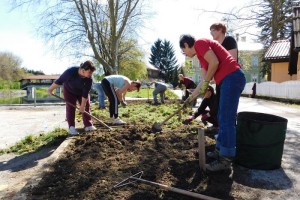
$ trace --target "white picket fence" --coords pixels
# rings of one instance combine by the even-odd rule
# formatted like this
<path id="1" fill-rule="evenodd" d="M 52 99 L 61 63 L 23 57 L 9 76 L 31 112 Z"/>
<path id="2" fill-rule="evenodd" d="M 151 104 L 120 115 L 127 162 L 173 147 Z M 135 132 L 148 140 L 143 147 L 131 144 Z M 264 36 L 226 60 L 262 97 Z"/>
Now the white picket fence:
<path id="1" fill-rule="evenodd" d="M 296 80 L 292 81 L 288 81 L 280 83 L 272 82 L 268 82 L 256 83 L 256 94 L 260 96 L 265 96 L 272 97 L 289 99 L 296 100 L 300 100 L 300 81 L 294 81 Z M 250 82 L 246 84 L 245 88 L 242 93 L 248 95 L 248 94 L 252 94 L 252 89 L 254 82 Z"/>

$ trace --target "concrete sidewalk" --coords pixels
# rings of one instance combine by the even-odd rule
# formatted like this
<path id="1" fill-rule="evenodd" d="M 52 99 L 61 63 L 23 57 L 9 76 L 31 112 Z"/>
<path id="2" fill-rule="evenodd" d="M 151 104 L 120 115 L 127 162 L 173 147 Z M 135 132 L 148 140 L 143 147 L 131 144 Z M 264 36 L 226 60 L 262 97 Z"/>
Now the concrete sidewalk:
<path id="1" fill-rule="evenodd" d="M 57 128 L 67 128 L 67 123 L 65 119 L 65 105 L 61 105 L 53 106 L 49 105 L 45 106 L 35 106 L 37 107 L 32 106 L 0 106 L 0 127 L 2 128 L 0 134 L 0 149 L 6 148 L 14 144 L 24 138 L 30 134 L 37 135 L 43 133 L 49 132 Z"/>

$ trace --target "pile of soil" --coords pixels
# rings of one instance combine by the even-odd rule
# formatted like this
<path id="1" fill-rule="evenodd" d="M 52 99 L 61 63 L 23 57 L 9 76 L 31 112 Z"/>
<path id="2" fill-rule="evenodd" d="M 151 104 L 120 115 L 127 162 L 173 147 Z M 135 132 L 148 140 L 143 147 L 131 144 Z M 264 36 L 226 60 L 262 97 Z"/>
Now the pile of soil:
<path id="1" fill-rule="evenodd" d="M 73 144 L 68 146 L 65 153 L 59 161 L 53 165 L 53 170 L 45 175 L 37 187 L 31 189 L 28 198 L 37 199 L 128 199 L 132 200 L 145 199 L 193 199 L 193 198 L 172 192 L 168 192 L 160 188 L 142 183 L 138 182 L 133 183 L 114 189 L 113 187 L 123 180 L 139 172 L 143 171 L 142 179 L 160 183 L 174 187 L 223 199 L 228 197 L 232 182 L 229 177 L 230 171 L 208 175 L 199 171 L 197 129 L 198 128 L 185 126 L 179 127 L 175 130 L 164 130 L 158 133 L 153 133 L 150 126 L 128 126 L 116 128 L 112 131 L 102 129 L 89 133 L 77 136 Z M 214 141 L 208 137 L 206 147 L 207 151 L 214 149 Z"/>
<path id="2" fill-rule="evenodd" d="M 202 172 L 199 167 L 198 144 L 198 132 L 199 124 L 186 125 L 182 124 L 174 129 L 164 125 L 161 132 L 153 132 L 152 128 L 152 124 L 144 124 L 140 121 L 139 123 L 115 127 L 113 131 L 100 127 L 94 132 L 80 134 L 74 138 L 73 142 L 66 148 L 65 152 L 57 162 L 53 164 L 51 170 L 46 173 L 38 184 L 29 190 L 27 194 L 27 199 L 101 199 L 152 200 L 156 199 L 181 200 L 195 199 L 193 197 L 166 190 L 160 187 L 154 185 L 141 182 L 133 182 L 120 187 L 114 188 L 117 184 L 135 174 L 141 172 L 143 173 L 141 179 L 162 184 L 173 187 L 208 196 L 223 199 L 243 199 L 239 196 L 239 192 L 244 188 L 233 188 L 233 181 L 243 180 L 245 177 L 245 172 L 240 170 L 231 170 L 219 172 Z M 214 136 L 215 132 L 206 132 L 206 152 L 214 150 L 215 146 Z M 207 158 L 206 163 L 213 161 Z M 250 199 L 256 198 L 251 196 Z"/>

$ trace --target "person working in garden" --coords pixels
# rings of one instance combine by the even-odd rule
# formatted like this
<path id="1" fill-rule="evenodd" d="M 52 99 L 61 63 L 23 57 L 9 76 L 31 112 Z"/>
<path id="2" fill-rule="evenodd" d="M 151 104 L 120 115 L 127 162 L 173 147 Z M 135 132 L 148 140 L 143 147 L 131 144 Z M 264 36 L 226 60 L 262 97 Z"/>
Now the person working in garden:
<path id="1" fill-rule="evenodd" d="M 231 163 L 236 154 L 236 126 L 235 128 L 236 120 L 236 115 L 240 97 L 246 82 L 244 74 L 235 58 L 219 43 L 213 40 L 203 38 L 197 40 L 192 36 L 187 34 L 180 37 L 179 45 L 184 55 L 191 58 L 196 55 L 200 62 L 202 71 L 203 81 L 200 82 L 189 99 L 191 99 L 199 94 L 204 95 L 208 87 L 211 80 L 214 79 L 216 85 L 220 85 L 220 94 L 218 114 L 218 122 L 219 128 L 216 146 L 219 156 L 217 160 L 211 163 L 206 164 L 206 168 L 211 171 L 218 171 L 232 168 L 231 167 Z"/>
<path id="2" fill-rule="evenodd" d="M 92 131 L 97 129 L 94 126 L 91 117 L 83 113 L 86 112 L 90 113 L 90 98 L 89 93 L 91 89 L 92 85 L 92 77 L 91 79 L 93 73 L 96 69 L 94 65 L 91 61 L 87 61 L 79 65 L 81 67 L 72 67 L 64 71 L 62 75 L 49 87 L 48 92 L 49 95 L 52 95 L 54 90 L 61 85 L 63 85 L 63 92 L 65 101 L 75 105 L 78 100 L 80 105 L 79 109 L 82 114 L 83 123 L 85 128 L 83 129 L 86 131 Z M 75 113 L 76 109 L 72 106 L 66 103 L 66 117 L 69 128 L 69 135 L 77 135 L 78 131 L 75 128 Z"/>
<path id="3" fill-rule="evenodd" d="M 189 124 L 192 120 L 196 119 L 197 117 L 201 115 L 201 120 L 206 126 L 208 122 L 212 124 L 214 128 L 218 128 L 217 111 L 218 107 L 215 94 L 214 92 L 214 88 L 212 86 L 208 86 L 205 93 L 204 97 L 199 107 L 194 114 L 188 117 L 184 122 L 185 124 Z M 209 110 L 206 109 L 209 108 Z"/>
<path id="4" fill-rule="evenodd" d="M 197 85 L 195 84 L 193 80 L 189 78 L 184 76 L 183 74 L 179 74 L 178 76 L 179 80 L 179 86 L 177 87 L 181 87 L 183 84 L 185 87 L 185 94 L 182 99 L 184 102 L 187 98 L 188 99 L 190 91 L 189 93 L 189 89 L 195 89 Z"/>
<path id="5" fill-rule="evenodd" d="M 110 118 L 113 119 L 113 123 L 117 125 L 126 124 L 126 122 L 120 119 L 118 113 L 118 106 L 121 101 L 122 106 L 126 106 L 125 96 L 127 91 L 129 92 L 135 90 L 139 91 L 141 85 L 140 81 L 131 81 L 128 77 L 121 75 L 111 75 L 103 78 L 101 82 L 101 84 L 105 93 L 109 100 L 109 108 Z"/>
<path id="6" fill-rule="evenodd" d="M 98 101 L 99 103 L 98 108 L 101 109 L 105 109 L 105 95 L 101 82 L 102 81 L 95 83 L 93 86 L 96 91 L 97 91 L 98 97 Z"/>
<path id="7" fill-rule="evenodd" d="M 167 84 L 166 84 L 163 82 L 154 81 L 152 82 L 146 85 L 148 85 L 149 86 L 153 84 L 154 84 L 155 88 L 153 91 L 153 96 L 154 104 L 152 105 L 160 105 L 160 103 L 158 101 L 157 95 L 160 94 L 160 100 L 163 105 L 165 102 L 165 93 L 167 89 Z"/>

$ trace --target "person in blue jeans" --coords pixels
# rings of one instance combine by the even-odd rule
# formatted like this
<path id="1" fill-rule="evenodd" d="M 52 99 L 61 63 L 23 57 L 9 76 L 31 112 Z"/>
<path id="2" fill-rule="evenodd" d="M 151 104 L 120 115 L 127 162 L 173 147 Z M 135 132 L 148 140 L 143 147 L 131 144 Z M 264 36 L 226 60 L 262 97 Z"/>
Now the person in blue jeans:
<path id="1" fill-rule="evenodd" d="M 100 109 L 105 109 L 105 93 L 102 86 L 101 82 L 97 82 L 99 83 L 95 83 L 93 86 L 96 91 L 97 91 L 98 97 L 99 106 L 97 107 Z"/>
<path id="2" fill-rule="evenodd" d="M 204 38 L 196 40 L 193 36 L 185 34 L 180 37 L 179 45 L 184 55 L 191 58 L 195 56 L 199 59 L 201 66 L 203 80 L 198 85 L 189 99 L 191 99 L 199 94 L 203 95 L 208 87 L 211 80 L 214 79 L 216 85 L 220 87 L 220 95 L 218 111 L 218 116 L 219 130 L 216 145 L 219 154 L 218 159 L 206 165 L 206 169 L 210 171 L 217 171 L 231 169 L 231 163 L 236 154 L 236 115 L 241 94 L 245 86 L 246 82 L 245 76 L 239 64 L 233 56 L 220 44 L 216 41 Z"/>
<path id="3" fill-rule="evenodd" d="M 154 105 L 159 105 L 160 103 L 158 101 L 157 95 L 160 94 L 160 100 L 162 104 L 164 104 L 165 98 L 165 93 L 167 89 L 167 85 L 166 84 L 162 82 L 155 81 L 150 83 L 149 84 L 149 85 L 154 84 L 155 88 L 153 91 L 153 95 Z"/>

